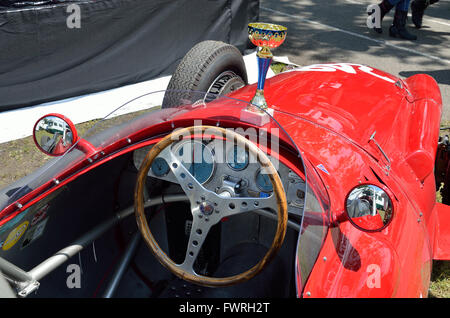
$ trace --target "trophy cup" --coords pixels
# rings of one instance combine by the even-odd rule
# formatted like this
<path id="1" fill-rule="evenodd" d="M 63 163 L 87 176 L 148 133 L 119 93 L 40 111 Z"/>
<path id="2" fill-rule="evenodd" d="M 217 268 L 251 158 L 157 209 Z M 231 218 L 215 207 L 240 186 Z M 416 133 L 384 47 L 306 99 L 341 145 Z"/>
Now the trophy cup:
<path id="1" fill-rule="evenodd" d="M 270 50 L 271 49 L 279 47 L 285 40 L 287 33 L 287 28 L 283 26 L 269 23 L 250 23 L 248 26 L 248 32 L 250 41 L 256 46 L 258 47 L 257 55 L 258 67 L 258 82 L 256 92 L 251 101 L 251 105 L 246 108 L 241 115 L 241 120 L 247 121 L 256 125 L 263 125 L 270 120 L 266 111 L 269 110 L 264 94 L 264 88 L 267 72 L 271 64 L 273 56 Z"/>

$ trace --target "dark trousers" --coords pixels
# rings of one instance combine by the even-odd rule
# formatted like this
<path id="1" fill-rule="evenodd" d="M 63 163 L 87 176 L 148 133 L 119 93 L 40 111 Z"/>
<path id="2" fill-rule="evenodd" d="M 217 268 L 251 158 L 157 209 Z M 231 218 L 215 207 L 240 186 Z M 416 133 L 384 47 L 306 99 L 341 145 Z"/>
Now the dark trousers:
<path id="1" fill-rule="evenodd" d="M 410 0 L 388 0 L 390 4 L 396 6 L 396 10 L 404 11 L 408 11 L 410 2 Z"/>

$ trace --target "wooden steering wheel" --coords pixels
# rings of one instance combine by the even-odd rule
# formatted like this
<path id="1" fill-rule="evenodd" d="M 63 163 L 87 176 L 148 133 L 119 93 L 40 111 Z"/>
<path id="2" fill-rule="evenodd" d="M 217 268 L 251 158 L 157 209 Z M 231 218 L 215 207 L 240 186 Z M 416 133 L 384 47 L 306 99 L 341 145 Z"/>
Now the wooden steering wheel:
<path id="1" fill-rule="evenodd" d="M 263 151 L 247 139 L 233 131 L 213 126 L 197 126 L 180 129 L 173 132 L 165 137 L 149 150 L 139 170 L 135 189 L 134 200 L 135 212 L 138 226 L 146 243 L 159 262 L 178 277 L 189 282 L 210 287 L 219 287 L 228 286 L 247 281 L 259 273 L 275 256 L 282 244 L 285 236 L 287 224 L 287 211 L 286 196 L 279 176 L 273 164 Z M 268 198 L 256 197 L 238 197 L 222 196 L 205 188 L 189 171 L 171 149 L 171 144 L 187 137 L 193 140 L 194 134 L 205 133 L 205 130 L 209 134 L 243 145 L 256 158 L 259 165 L 264 168 L 273 186 L 273 193 Z M 219 278 L 199 275 L 193 269 L 194 262 L 211 227 L 226 217 L 262 208 L 270 208 L 277 212 L 277 226 L 275 235 L 270 248 L 265 255 L 256 265 L 244 272 L 233 276 Z M 144 195 L 145 183 L 149 169 L 157 156 L 166 160 L 173 174 L 189 199 L 193 218 L 191 231 L 184 261 L 181 265 L 174 263 L 158 245 L 149 228 L 144 211 Z"/>

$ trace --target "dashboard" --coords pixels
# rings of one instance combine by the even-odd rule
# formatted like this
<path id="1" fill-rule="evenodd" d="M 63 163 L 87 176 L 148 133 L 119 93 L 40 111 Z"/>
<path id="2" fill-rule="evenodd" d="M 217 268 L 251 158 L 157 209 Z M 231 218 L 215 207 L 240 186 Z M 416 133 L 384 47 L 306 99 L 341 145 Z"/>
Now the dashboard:
<path id="1" fill-rule="evenodd" d="M 268 197 L 274 191 L 270 179 L 255 157 L 248 152 L 243 146 L 233 142 L 216 139 L 207 141 L 195 139 L 177 141 L 171 145 L 171 150 L 179 159 L 192 176 L 207 189 L 221 195 L 233 197 Z M 275 158 L 268 156 L 277 170 L 281 180 L 287 197 L 288 213 L 292 215 L 302 216 L 305 198 L 305 183 L 303 179 Z M 147 176 L 178 184 L 177 180 L 173 174 L 165 159 L 156 156 L 149 171 Z M 133 160 L 135 167 L 139 169 L 146 155 L 152 146 L 147 146 L 134 151 Z"/>

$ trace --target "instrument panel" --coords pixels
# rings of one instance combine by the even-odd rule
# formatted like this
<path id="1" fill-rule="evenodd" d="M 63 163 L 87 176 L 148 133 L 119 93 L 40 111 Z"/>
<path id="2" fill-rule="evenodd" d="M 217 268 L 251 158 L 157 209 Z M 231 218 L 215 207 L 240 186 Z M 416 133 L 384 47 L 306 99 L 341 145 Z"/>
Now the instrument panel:
<path id="1" fill-rule="evenodd" d="M 273 187 L 269 177 L 263 170 L 257 159 L 242 146 L 238 144 L 217 139 L 208 141 L 192 139 L 194 140 L 183 140 L 172 144 L 171 149 L 196 180 L 209 190 L 221 194 L 226 193 L 232 197 L 269 197 L 273 191 Z M 269 156 L 279 174 L 287 197 L 288 213 L 302 216 L 305 197 L 305 183 L 300 177 L 279 161 Z M 164 158 L 156 157 L 149 171 L 148 176 L 174 183 L 178 183 Z M 146 155 L 152 146 L 148 146 L 134 151 L 133 158 L 135 167 L 139 169 Z"/>

